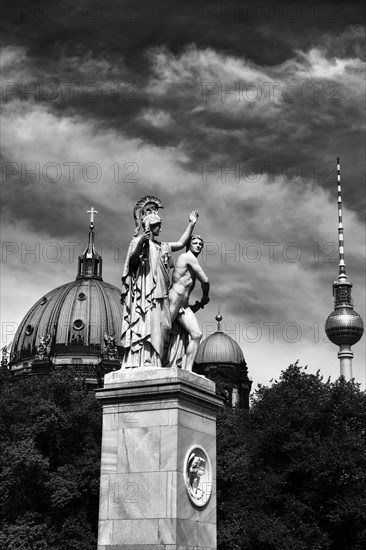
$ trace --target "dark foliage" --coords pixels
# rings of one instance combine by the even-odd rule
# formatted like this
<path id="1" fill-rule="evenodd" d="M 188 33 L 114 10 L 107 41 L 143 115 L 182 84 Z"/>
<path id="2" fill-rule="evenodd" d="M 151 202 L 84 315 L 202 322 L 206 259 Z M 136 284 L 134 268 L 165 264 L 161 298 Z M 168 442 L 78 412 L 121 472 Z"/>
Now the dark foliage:
<path id="1" fill-rule="evenodd" d="M 0 399 L 0 547 L 12 550 L 95 550 L 98 512 L 101 429 L 101 414 L 100 407 L 94 396 L 94 392 L 86 393 L 79 382 L 69 374 L 22 380 L 16 383 L 2 383 Z"/>
<path id="2" fill-rule="evenodd" d="M 218 550 L 363 550 L 366 546 L 366 397 L 356 384 L 348 383 L 341 379 L 333 383 L 323 381 L 319 375 L 310 375 L 296 365 L 291 365 L 271 387 L 262 387 L 257 391 L 250 411 L 241 411 L 224 408 L 218 420 Z M 2 384 L 0 396 L 0 547 L 9 550 L 96 550 L 99 481 L 101 428 L 101 411 L 92 391 L 86 394 L 79 382 L 68 374 Z"/>
<path id="3" fill-rule="evenodd" d="M 220 550 L 360 550 L 366 547 L 366 396 L 355 383 L 348 383 L 341 379 L 333 383 L 323 381 L 319 375 L 309 375 L 296 365 L 291 365 L 271 387 L 262 387 L 256 392 L 250 412 L 239 412 L 225 409 L 218 420 L 218 528 Z"/>

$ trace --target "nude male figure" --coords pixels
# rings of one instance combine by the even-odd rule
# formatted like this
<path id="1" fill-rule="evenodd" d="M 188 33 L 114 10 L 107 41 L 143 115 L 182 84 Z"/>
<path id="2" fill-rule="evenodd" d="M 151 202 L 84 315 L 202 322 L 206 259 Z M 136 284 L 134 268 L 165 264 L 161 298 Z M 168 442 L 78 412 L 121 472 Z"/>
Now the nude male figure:
<path id="1" fill-rule="evenodd" d="M 179 256 L 176 262 L 172 277 L 172 284 L 169 294 L 169 301 L 172 324 L 175 319 L 180 323 L 190 336 L 189 343 L 186 350 L 186 359 L 185 370 L 192 371 L 193 364 L 197 353 L 202 334 L 194 312 L 203 307 L 209 302 L 209 280 L 200 265 L 197 258 L 203 249 L 204 243 L 202 237 L 193 234 L 187 246 L 187 251 Z M 195 285 L 197 278 L 201 283 L 203 295 L 201 301 L 190 307 L 188 303 L 190 295 Z"/>

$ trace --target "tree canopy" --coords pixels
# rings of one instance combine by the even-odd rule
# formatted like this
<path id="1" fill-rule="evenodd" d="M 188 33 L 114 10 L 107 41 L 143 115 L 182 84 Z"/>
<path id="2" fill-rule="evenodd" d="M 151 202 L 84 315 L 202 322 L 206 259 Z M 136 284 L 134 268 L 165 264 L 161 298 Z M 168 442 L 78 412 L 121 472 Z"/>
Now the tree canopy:
<path id="1" fill-rule="evenodd" d="M 220 413 L 217 426 L 218 468 L 217 486 L 218 506 L 218 550 L 363 550 L 366 546 L 366 397 L 357 384 L 340 379 L 334 382 L 324 381 L 320 375 L 311 375 L 296 364 L 286 369 L 270 387 L 261 386 L 254 395 L 250 411 L 226 408 Z M 101 426 L 101 410 L 93 392 L 86 392 L 81 383 L 69 373 L 2 383 L 0 387 L 0 547 L 9 550 L 96 550 L 99 491 Z"/>
<path id="2" fill-rule="evenodd" d="M 254 396 L 250 412 L 225 409 L 218 420 L 218 533 L 220 550 L 360 550 L 366 547 L 366 397 L 357 384 L 340 379 L 335 382 L 323 381 L 322 376 L 308 374 L 296 364 L 290 366 L 271 387 L 261 387 Z"/>
<path id="3" fill-rule="evenodd" d="M 0 548 L 11 550 L 95 550 L 96 544 L 99 492 L 101 425 L 100 407 L 94 396 L 94 392 L 86 393 L 80 383 L 69 374 L 55 374 L 50 376 L 24 379 L 13 383 L 2 383 L 0 401 Z"/>

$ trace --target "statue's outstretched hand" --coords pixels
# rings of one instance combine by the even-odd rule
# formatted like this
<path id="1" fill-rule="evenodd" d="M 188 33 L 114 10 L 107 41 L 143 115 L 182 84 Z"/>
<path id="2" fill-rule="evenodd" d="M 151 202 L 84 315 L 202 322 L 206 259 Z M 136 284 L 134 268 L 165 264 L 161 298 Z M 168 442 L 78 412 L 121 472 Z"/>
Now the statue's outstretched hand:
<path id="1" fill-rule="evenodd" d="M 198 211 L 193 211 L 189 213 L 189 221 L 195 224 L 197 222 L 199 215 Z"/>

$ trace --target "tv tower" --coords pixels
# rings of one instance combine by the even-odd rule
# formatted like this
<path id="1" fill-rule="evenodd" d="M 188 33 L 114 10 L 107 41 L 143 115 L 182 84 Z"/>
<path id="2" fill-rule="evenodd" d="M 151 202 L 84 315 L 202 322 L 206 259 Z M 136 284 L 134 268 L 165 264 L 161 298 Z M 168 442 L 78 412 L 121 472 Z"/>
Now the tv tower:
<path id="1" fill-rule="evenodd" d="M 340 160 L 338 156 L 337 161 L 338 203 L 338 228 L 339 250 L 339 274 L 337 280 L 333 282 L 333 293 L 335 310 L 328 317 L 325 324 L 325 331 L 330 341 L 339 347 L 338 357 L 340 360 L 340 374 L 347 380 L 352 380 L 352 362 L 353 354 L 351 350 L 351 346 L 357 343 L 361 338 L 364 331 L 364 327 L 362 319 L 358 313 L 354 311 L 352 302 L 351 291 L 353 284 L 347 280 L 346 269 L 344 258 L 344 232 L 342 220 L 342 204 L 340 174 Z"/>

